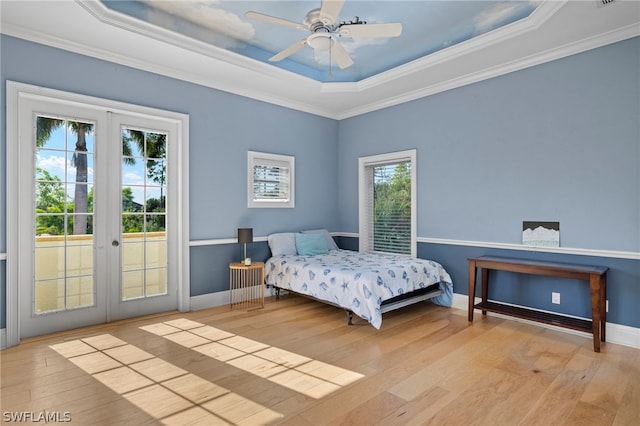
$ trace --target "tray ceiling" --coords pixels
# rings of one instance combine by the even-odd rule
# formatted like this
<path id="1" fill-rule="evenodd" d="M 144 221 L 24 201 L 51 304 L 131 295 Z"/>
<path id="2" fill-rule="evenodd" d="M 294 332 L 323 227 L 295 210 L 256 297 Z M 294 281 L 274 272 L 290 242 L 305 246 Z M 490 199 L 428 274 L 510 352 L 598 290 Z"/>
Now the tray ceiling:
<path id="1" fill-rule="evenodd" d="M 340 40 L 354 59 L 354 66 L 341 70 L 306 47 L 282 62 L 269 62 L 269 57 L 307 35 L 304 31 L 251 20 L 243 14 L 251 10 L 297 22 L 310 10 L 320 6 L 320 0 L 288 1 L 123 1 L 103 0 L 27 1 L 5 0 L 1 2 L 2 33 L 184 80 L 295 109 L 337 119 L 350 117 L 528 67 L 640 35 L 640 2 L 633 0 L 616 0 L 607 5 L 601 0 L 544 1 L 376 1 L 346 0 L 339 20 L 350 21 L 356 17 L 369 23 L 401 22 L 404 27 L 399 37 L 364 40 Z"/>

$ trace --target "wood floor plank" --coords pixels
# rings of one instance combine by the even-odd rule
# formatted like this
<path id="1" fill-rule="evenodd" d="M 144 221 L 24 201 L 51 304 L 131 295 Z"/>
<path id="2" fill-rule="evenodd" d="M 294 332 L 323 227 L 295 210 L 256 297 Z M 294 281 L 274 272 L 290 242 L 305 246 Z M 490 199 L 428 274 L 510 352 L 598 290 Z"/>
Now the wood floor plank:
<path id="1" fill-rule="evenodd" d="M 406 404 L 405 400 L 385 391 L 378 394 L 334 420 L 334 424 L 350 424 L 354 425 L 359 424 L 369 425 L 374 424 L 380 419 L 388 416 Z"/>
<path id="2" fill-rule="evenodd" d="M 268 297 L 264 308 L 248 312 L 223 306 L 187 313 L 171 312 L 24 340 L 20 345 L 0 352 L 0 401 L 3 412 L 69 412 L 74 425 L 146 424 L 192 425 L 250 425 L 273 424 L 302 426 L 330 424 L 378 425 L 468 424 L 493 425 L 640 425 L 640 350 L 604 342 L 601 353 L 593 353 L 591 339 L 495 316 L 482 316 L 470 325 L 465 311 L 440 307 L 427 302 L 385 314 L 380 331 L 358 318 L 348 327 L 345 311 L 297 296 L 284 296 L 278 301 Z"/>
<path id="3" fill-rule="evenodd" d="M 640 374 L 632 369 L 631 370 L 631 375 L 624 393 L 621 403 L 616 412 L 616 415 L 613 424 L 617 426 L 630 425 L 636 425 L 640 424 Z"/>
<path id="4" fill-rule="evenodd" d="M 518 424 L 525 418 L 535 403 L 544 393 L 548 387 L 551 380 L 543 375 L 538 373 L 520 374 L 510 371 L 500 370 L 513 380 L 513 387 L 505 391 L 503 397 L 492 403 L 487 403 L 487 408 L 481 411 L 475 419 L 482 424 L 503 424 L 507 425 Z M 504 390 L 504 384 L 500 384 L 499 389 Z"/>
<path id="5" fill-rule="evenodd" d="M 522 422 L 523 425 L 537 425 L 546 423 L 553 424 L 567 424 L 569 417 L 575 408 L 587 385 L 595 373 L 600 361 L 589 355 L 584 355 L 578 351 L 571 359 L 563 370 L 549 386 L 544 393 L 536 402 Z"/>
<path id="6" fill-rule="evenodd" d="M 622 406 L 622 401 L 627 391 L 633 387 L 633 382 L 637 383 L 640 382 L 640 375 L 635 367 L 640 364 L 640 360 L 636 352 L 627 348 L 619 347 L 611 351 L 609 357 L 609 362 L 601 362 L 591 381 L 587 385 L 580 401 L 597 406 L 606 411 L 611 411 L 615 412 L 617 408 Z M 638 398 L 637 413 L 640 417 L 640 398 Z"/>
<path id="7" fill-rule="evenodd" d="M 567 424 L 586 426 L 608 426 L 612 424 L 615 417 L 615 413 L 595 405 L 580 401 L 575 406 L 567 419 Z"/>
<path id="8" fill-rule="evenodd" d="M 449 391 L 437 386 L 435 386 L 428 389 L 385 417 L 382 417 L 372 424 L 377 425 L 392 426 L 397 425 L 401 426 L 411 424 L 427 424 L 439 409 L 451 402 L 455 396 Z"/>

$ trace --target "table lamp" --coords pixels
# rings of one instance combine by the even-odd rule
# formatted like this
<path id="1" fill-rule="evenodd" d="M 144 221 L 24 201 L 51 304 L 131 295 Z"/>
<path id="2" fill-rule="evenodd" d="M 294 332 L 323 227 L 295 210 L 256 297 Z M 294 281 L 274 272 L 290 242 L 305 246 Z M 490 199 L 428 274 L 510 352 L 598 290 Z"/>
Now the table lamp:
<path id="1" fill-rule="evenodd" d="M 238 242 L 244 245 L 243 259 L 241 262 L 248 266 L 251 265 L 251 258 L 247 257 L 247 250 L 246 248 L 248 243 L 253 243 L 253 228 L 238 228 L 237 233 L 237 238 Z"/>

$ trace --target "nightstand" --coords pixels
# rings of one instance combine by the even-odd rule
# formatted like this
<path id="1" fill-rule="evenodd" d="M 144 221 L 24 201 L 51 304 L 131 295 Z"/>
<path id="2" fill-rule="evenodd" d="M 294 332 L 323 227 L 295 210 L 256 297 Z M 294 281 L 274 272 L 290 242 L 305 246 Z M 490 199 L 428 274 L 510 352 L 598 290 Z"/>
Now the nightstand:
<path id="1" fill-rule="evenodd" d="M 231 309 L 239 308 L 242 309 L 256 309 L 264 307 L 264 262 L 253 262 L 250 266 L 240 262 L 233 262 L 229 264 L 230 276 L 230 303 Z"/>

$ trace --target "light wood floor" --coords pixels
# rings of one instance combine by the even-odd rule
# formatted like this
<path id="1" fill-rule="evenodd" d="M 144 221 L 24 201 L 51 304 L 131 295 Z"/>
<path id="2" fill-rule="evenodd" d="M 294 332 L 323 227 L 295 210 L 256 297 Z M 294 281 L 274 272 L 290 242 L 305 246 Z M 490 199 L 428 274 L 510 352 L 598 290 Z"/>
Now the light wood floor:
<path id="1" fill-rule="evenodd" d="M 72 425 L 203 424 L 264 424 L 309 425 L 336 424 L 379 425 L 640 425 L 640 350 L 609 343 L 603 344 L 602 353 L 593 353 L 591 339 L 496 317 L 477 318 L 472 325 L 467 322 L 466 312 L 425 303 L 386 314 L 380 331 L 356 318 L 354 326 L 347 326 L 345 312 L 296 296 L 287 296 L 278 301 L 268 300 L 263 310 L 231 312 L 227 306 L 190 313 L 173 313 L 66 332 L 23 341 L 20 345 L 1 352 L 1 399 L 2 423 L 20 420 L 71 420 Z"/>

